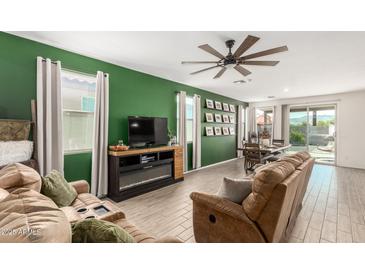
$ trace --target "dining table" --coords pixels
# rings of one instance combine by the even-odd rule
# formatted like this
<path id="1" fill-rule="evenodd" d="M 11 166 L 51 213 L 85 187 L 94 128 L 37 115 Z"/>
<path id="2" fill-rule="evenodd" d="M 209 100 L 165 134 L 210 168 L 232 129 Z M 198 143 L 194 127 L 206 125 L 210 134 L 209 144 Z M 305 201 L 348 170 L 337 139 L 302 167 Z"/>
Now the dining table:
<path id="1" fill-rule="evenodd" d="M 261 145 L 260 146 L 260 151 L 263 155 L 267 156 L 268 155 L 275 154 L 278 152 L 283 152 L 288 149 L 292 146 L 291 144 L 285 145 L 278 144 L 275 144 L 267 146 Z M 245 148 L 237 148 L 237 151 L 244 151 L 247 149 Z"/>

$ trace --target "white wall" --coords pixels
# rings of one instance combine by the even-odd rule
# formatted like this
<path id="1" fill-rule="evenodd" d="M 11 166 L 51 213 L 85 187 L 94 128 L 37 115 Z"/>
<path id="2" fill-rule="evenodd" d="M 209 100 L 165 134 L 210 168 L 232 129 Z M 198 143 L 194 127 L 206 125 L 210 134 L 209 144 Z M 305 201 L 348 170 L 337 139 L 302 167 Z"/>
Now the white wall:
<path id="1" fill-rule="evenodd" d="M 365 169 L 365 91 L 361 91 L 335 94 L 331 95 L 307 97 L 288 99 L 276 100 L 261 102 L 250 103 L 250 107 L 261 107 L 276 106 L 276 113 L 281 113 L 276 118 L 274 118 L 276 129 L 274 133 L 274 138 L 281 138 L 281 132 L 278 128 L 282 129 L 282 112 L 282 105 L 319 104 L 318 103 L 337 103 L 337 165 L 339 166 Z"/>

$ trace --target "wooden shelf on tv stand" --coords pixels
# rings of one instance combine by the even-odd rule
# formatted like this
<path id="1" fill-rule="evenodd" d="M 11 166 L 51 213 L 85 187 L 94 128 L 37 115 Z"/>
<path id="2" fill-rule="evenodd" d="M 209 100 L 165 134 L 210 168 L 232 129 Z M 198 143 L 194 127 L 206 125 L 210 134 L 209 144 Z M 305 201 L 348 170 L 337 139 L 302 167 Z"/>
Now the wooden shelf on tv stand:
<path id="1" fill-rule="evenodd" d="M 183 167 L 183 150 L 182 146 L 162 146 L 160 147 L 155 147 L 136 149 L 131 149 L 124 151 L 109 151 L 109 169 L 108 196 L 115 201 L 119 201 L 163 187 L 184 180 Z M 140 184 L 127 189 L 120 189 L 120 180 L 123 180 L 129 173 L 132 177 L 134 173 L 140 173 L 145 167 L 145 169 L 155 165 L 164 165 L 162 164 L 172 165 L 172 173 L 170 178 L 152 180 L 151 182 Z M 143 162 L 134 163 L 124 166 L 120 165 L 122 161 L 132 159 L 133 157 L 145 155 L 146 154 L 155 153 L 159 155 L 158 160 L 148 163 L 141 163 Z M 171 150 L 171 158 L 160 160 L 160 155 Z"/>

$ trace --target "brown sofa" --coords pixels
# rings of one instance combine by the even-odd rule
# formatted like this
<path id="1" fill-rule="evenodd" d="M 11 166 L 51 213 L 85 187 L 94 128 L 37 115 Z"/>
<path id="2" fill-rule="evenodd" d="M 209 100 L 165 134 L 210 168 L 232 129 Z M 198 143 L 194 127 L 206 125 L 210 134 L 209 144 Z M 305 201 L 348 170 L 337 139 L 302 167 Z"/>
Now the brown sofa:
<path id="1" fill-rule="evenodd" d="M 154 243 L 181 242 L 175 238 L 168 237 L 161 239 L 157 239 L 141 231 L 127 220 L 125 214 L 113 203 L 109 201 L 103 201 L 89 193 L 89 184 L 85 181 L 77 181 L 71 183 L 78 194 L 77 198 L 73 202 L 69 207 L 60 208 L 50 199 L 40 193 L 41 185 L 41 178 L 37 172 L 31 168 L 21 164 L 12 164 L 0 170 L 0 242 L 71 242 L 72 238 L 71 233 L 71 227 L 70 223 L 75 222 L 86 217 L 76 211 L 81 208 L 88 208 L 90 213 L 94 207 L 101 205 L 106 206 L 111 212 L 100 218 L 115 223 L 127 231 L 134 239 L 138 243 Z"/>
<path id="2" fill-rule="evenodd" d="M 193 221 L 195 240 L 201 242 L 286 242 L 295 224 L 296 217 L 299 213 L 302 206 L 302 202 L 314 164 L 314 161 L 307 152 L 301 152 L 290 156 L 285 156 L 281 160 L 268 164 L 262 168 L 253 176 L 252 192 L 240 205 L 214 195 L 194 192 L 190 195 L 193 202 Z"/>

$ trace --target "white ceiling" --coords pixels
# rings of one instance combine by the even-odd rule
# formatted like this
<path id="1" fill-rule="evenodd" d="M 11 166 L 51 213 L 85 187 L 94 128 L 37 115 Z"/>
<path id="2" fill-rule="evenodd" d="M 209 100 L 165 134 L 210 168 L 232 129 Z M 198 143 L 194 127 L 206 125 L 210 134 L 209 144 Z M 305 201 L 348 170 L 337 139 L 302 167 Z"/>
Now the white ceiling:
<path id="1" fill-rule="evenodd" d="M 104 32 L 39 32 L 12 32 L 13 34 L 93 57 L 132 69 L 193 86 L 241 100 L 250 102 L 267 100 L 267 96 L 275 96 L 276 99 L 327 94 L 365 89 L 365 32 L 212 32 Z M 225 56 L 227 52 L 224 41 L 230 39 L 237 40 L 233 52 L 248 34 L 262 38 L 245 54 L 252 53 L 280 46 L 287 45 L 290 51 L 256 59 L 254 60 L 280 60 L 279 64 L 273 67 L 245 66 L 253 73 L 246 77 L 242 77 L 236 70 L 227 70 L 220 79 L 212 79 L 219 69 L 214 69 L 193 76 L 188 73 L 207 67 L 211 65 L 181 65 L 181 61 L 202 60 L 218 60 L 213 56 L 196 47 L 207 43 Z M 231 83 L 246 78 L 252 79 L 250 83 L 238 84 Z"/>

